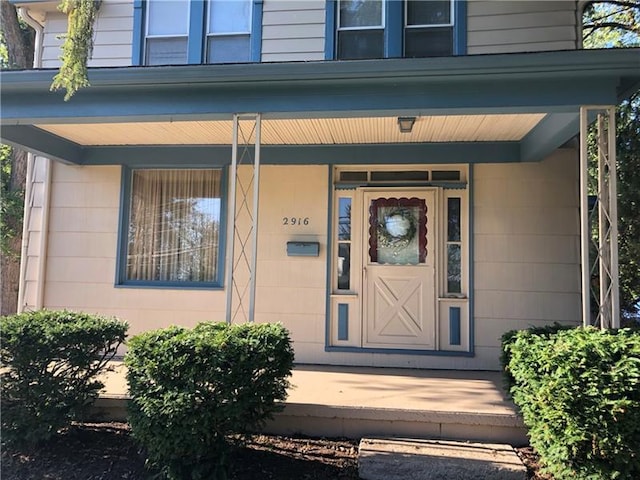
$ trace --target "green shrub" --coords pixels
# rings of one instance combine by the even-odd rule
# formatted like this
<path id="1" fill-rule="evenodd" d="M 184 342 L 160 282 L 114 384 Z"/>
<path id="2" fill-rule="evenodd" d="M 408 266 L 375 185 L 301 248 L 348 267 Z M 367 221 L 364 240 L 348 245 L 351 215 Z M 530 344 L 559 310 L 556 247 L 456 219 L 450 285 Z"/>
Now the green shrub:
<path id="1" fill-rule="evenodd" d="M 151 465 L 162 470 L 170 478 L 226 478 L 227 437 L 231 433 L 242 433 L 255 430 L 283 406 L 275 401 L 285 400 L 293 361 L 293 353 L 287 330 L 279 324 L 254 324 L 228 325 L 224 323 L 202 323 L 192 330 L 175 327 L 144 333 L 131 339 L 125 361 L 128 368 L 127 378 L 130 392 L 129 417 L 133 435 L 146 450 Z"/>
<path id="2" fill-rule="evenodd" d="M 505 346 L 509 363 L 505 365 L 515 382 L 511 389 L 513 399 L 520 409 L 529 432 L 531 445 L 537 450 L 546 469 L 556 480 L 573 479 L 640 479 L 640 332 L 627 329 L 604 331 L 592 328 L 578 328 L 543 334 L 520 332 L 512 336 Z"/>
<path id="3" fill-rule="evenodd" d="M 69 425 L 72 420 L 80 419 L 97 396 L 103 385 L 96 377 L 107 368 L 107 363 L 114 355 L 125 338 L 127 325 L 121 321 L 84 313 L 44 310 L 0 317 L 0 358 L 2 366 L 1 383 L 1 413 L 2 441 L 15 444 L 34 444 L 48 439 L 60 429 Z"/>

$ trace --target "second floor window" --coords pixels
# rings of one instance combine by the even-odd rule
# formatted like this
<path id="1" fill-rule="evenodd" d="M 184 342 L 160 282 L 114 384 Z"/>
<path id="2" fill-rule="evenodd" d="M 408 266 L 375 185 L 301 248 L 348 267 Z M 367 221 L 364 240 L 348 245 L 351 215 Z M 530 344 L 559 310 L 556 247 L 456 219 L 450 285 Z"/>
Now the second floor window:
<path id="1" fill-rule="evenodd" d="M 392 57 L 419 57 L 448 56 L 454 54 L 454 34 L 455 2 L 451 0 L 435 0 L 431 1 L 417 0 L 338 0 L 337 13 L 336 58 L 341 59 L 368 59 Z"/>
<path id="2" fill-rule="evenodd" d="M 147 0 L 146 25 L 144 43 L 144 64 L 149 65 L 175 65 L 191 63 L 238 63 L 252 61 L 251 41 L 253 0 Z"/>

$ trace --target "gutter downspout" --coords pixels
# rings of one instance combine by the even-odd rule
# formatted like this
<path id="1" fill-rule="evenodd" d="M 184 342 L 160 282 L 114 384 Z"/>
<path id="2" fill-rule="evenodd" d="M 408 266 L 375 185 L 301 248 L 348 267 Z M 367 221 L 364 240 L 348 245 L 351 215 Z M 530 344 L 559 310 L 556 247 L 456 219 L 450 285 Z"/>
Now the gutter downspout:
<path id="1" fill-rule="evenodd" d="M 35 154 L 28 152 L 27 157 L 27 168 L 25 190 L 25 199 L 22 236 L 21 258 L 17 312 L 22 313 L 27 305 L 25 301 L 26 285 L 26 274 L 28 259 L 30 225 L 35 193 L 34 185 L 36 178 L 36 163 Z M 44 293 L 44 273 L 47 238 L 51 172 L 50 160 L 46 159 L 44 164 L 45 170 L 45 177 L 42 219 L 40 248 L 38 260 L 38 275 L 36 301 L 35 309 L 41 309 L 43 305 Z M 35 30 L 33 67 L 36 69 L 41 68 L 42 64 L 43 39 L 44 35 L 44 26 L 32 17 L 25 7 L 18 10 L 20 17 Z"/>

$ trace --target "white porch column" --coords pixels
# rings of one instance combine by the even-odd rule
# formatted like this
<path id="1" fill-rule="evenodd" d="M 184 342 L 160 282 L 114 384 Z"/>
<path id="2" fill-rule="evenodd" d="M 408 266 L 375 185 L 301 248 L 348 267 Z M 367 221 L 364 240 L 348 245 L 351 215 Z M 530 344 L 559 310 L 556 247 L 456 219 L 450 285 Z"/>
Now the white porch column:
<path id="1" fill-rule="evenodd" d="M 616 168 L 615 106 L 582 106 L 580 112 L 580 187 L 582 290 L 582 318 L 584 326 L 596 325 L 602 328 L 616 328 L 620 327 L 618 256 L 618 240 Z M 596 204 L 593 213 L 589 216 L 588 195 L 588 173 L 590 165 L 596 168 L 597 178 Z M 587 146 L 589 120 L 596 116 L 597 151 L 592 163 Z M 591 312 L 592 294 L 597 307 L 593 316 Z M 598 283 L 590 280 L 597 273 Z M 594 257 L 590 263 L 591 253 Z"/>
<path id="2" fill-rule="evenodd" d="M 234 114 L 233 119 L 232 159 L 229 182 L 230 190 L 227 222 L 228 226 L 226 260 L 226 323 L 250 322 L 254 321 L 257 254 L 257 243 L 261 132 L 261 114 Z"/>

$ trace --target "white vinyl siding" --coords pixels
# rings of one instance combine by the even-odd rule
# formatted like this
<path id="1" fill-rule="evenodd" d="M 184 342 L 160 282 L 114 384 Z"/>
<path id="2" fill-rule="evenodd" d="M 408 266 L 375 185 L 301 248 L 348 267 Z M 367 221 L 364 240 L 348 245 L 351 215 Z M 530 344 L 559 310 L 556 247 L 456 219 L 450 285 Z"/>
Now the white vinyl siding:
<path id="1" fill-rule="evenodd" d="M 558 151 L 542 162 L 526 164 L 479 164 L 474 167 L 473 199 L 474 227 L 475 344 L 477 350 L 493 349 L 495 360 L 499 355 L 499 341 L 501 334 L 509 330 L 540 326 L 555 322 L 577 324 L 581 318 L 580 256 L 577 151 L 568 149 Z"/>
<path id="2" fill-rule="evenodd" d="M 576 49 L 576 2 L 568 0 L 542 1 L 500 1 L 468 0 L 468 54 L 506 53 Z"/>
<path id="3" fill-rule="evenodd" d="M 93 54 L 88 63 L 89 67 L 116 66 L 130 66 L 132 58 L 133 16 L 133 0 L 103 0 L 96 21 Z M 61 45 L 63 40 L 58 37 L 65 34 L 67 29 L 67 16 L 60 12 L 47 12 L 43 45 L 43 68 L 54 68 L 60 66 Z"/>
<path id="4" fill-rule="evenodd" d="M 262 62 L 289 61 L 302 61 L 323 60 L 325 53 L 325 2 L 320 0 L 265 0 L 263 7 Z"/>

